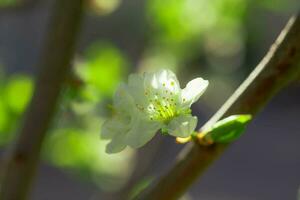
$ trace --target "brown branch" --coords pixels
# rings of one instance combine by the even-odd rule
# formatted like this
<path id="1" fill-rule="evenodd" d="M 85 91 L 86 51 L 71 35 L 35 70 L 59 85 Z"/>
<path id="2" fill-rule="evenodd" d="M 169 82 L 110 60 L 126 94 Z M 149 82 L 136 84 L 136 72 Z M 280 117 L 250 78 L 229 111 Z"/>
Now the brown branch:
<path id="1" fill-rule="evenodd" d="M 286 86 L 298 76 L 300 72 L 300 15 L 290 19 L 288 23 L 281 33 L 278 38 L 262 61 L 214 116 L 206 123 L 202 129 L 211 125 L 222 118 L 234 114 L 249 114 L 256 115 L 267 103 L 273 96 Z M 164 176 L 139 195 L 136 199 L 143 200 L 172 200 L 177 199 L 184 194 L 189 187 L 218 157 L 230 145 L 216 144 L 205 147 L 197 143 L 187 146 L 179 157 L 175 166 Z"/>
<path id="2" fill-rule="evenodd" d="M 38 66 L 40 68 L 40 72 L 37 77 L 34 94 L 25 116 L 25 119 L 18 138 L 12 150 L 8 155 L 6 170 L 4 171 L 0 194 L 0 200 L 21 200 L 25 199 L 30 188 L 31 183 L 37 167 L 41 148 L 45 135 L 51 123 L 58 102 L 59 96 L 70 68 L 70 61 L 74 52 L 76 38 L 82 16 L 83 8 L 83 0 L 57 0 L 55 5 L 54 10 L 46 40 L 45 50 L 41 57 L 41 61 Z"/>

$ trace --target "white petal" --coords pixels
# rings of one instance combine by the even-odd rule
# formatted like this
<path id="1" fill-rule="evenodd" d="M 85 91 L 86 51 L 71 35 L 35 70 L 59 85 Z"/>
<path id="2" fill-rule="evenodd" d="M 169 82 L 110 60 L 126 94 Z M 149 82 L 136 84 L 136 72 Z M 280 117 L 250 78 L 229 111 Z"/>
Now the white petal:
<path id="1" fill-rule="evenodd" d="M 176 76 L 171 70 L 167 70 L 163 69 L 157 72 L 153 73 L 145 73 L 145 88 L 149 88 L 151 89 L 158 90 L 159 93 L 163 93 L 166 89 L 167 90 L 174 93 L 178 93 L 180 90 L 180 86 Z"/>
<path id="2" fill-rule="evenodd" d="M 170 70 L 162 69 L 155 73 L 158 78 L 159 82 L 159 83 L 163 83 L 167 81 L 172 80 L 176 81 L 178 84 L 178 81 L 176 75 Z"/>
<path id="3" fill-rule="evenodd" d="M 119 135 L 124 134 L 129 130 L 129 118 L 126 119 L 125 117 L 121 117 L 115 118 L 117 117 L 110 119 L 109 119 L 104 122 L 101 129 L 101 138 L 104 139 L 111 139 Z"/>
<path id="4" fill-rule="evenodd" d="M 125 141 L 126 134 L 129 129 L 128 123 L 128 119 L 122 121 L 122 118 L 118 117 L 117 119 L 116 117 L 111 119 L 106 120 L 102 126 L 101 133 L 101 138 L 104 139 L 111 139 L 111 140 L 106 146 L 106 152 L 109 153 L 116 153 L 122 151 L 127 145 Z"/>
<path id="5" fill-rule="evenodd" d="M 121 112 L 129 112 L 131 108 L 135 105 L 132 97 L 129 92 L 128 86 L 124 84 L 120 84 L 115 93 L 113 100 L 113 105 L 115 108 L 117 110 Z"/>
<path id="6" fill-rule="evenodd" d="M 128 83 L 129 92 L 133 98 L 135 102 L 136 103 L 142 106 L 146 106 L 147 101 L 147 97 L 145 95 L 144 83 L 144 79 L 142 75 L 136 74 L 132 74 L 129 76 Z"/>
<path id="7" fill-rule="evenodd" d="M 176 75 L 170 70 L 160 70 L 160 71 L 156 73 L 158 78 L 159 84 L 162 89 L 167 89 L 169 91 L 176 93 L 180 91 L 180 87 L 179 82 L 177 79 Z"/>
<path id="8" fill-rule="evenodd" d="M 162 126 L 163 125 L 159 122 L 152 121 L 142 116 L 142 112 L 140 115 L 135 115 L 130 124 L 131 128 L 128 132 L 126 136 L 126 144 L 133 148 L 138 148 L 144 145 L 153 138 L 156 133 Z"/>
<path id="9" fill-rule="evenodd" d="M 184 105 L 189 106 L 198 100 L 200 96 L 204 93 L 209 83 L 208 81 L 201 78 L 197 78 L 192 80 L 191 80 L 182 91 L 181 98 L 183 106 Z"/>
<path id="10" fill-rule="evenodd" d="M 178 137 L 187 137 L 191 135 L 195 129 L 197 125 L 197 117 L 192 116 L 188 115 L 182 115 L 175 118 L 168 124 L 167 129 L 168 133 L 171 135 Z"/>
<path id="11" fill-rule="evenodd" d="M 158 89 L 159 85 L 158 79 L 157 78 L 156 73 L 144 73 L 144 87 L 146 90 L 148 89 L 152 90 L 150 89 Z"/>
<path id="12" fill-rule="evenodd" d="M 125 137 L 120 136 L 118 137 L 114 137 L 106 146 L 106 153 L 111 154 L 120 152 L 126 148 Z"/>

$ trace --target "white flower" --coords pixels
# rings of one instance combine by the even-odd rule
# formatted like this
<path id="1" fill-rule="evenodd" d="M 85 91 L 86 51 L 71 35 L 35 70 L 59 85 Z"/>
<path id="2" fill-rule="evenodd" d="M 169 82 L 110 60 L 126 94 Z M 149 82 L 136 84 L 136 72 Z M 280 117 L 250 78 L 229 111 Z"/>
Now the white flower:
<path id="1" fill-rule="evenodd" d="M 128 84 L 121 84 L 117 90 L 113 99 L 113 104 L 114 114 L 112 118 L 105 121 L 102 127 L 101 137 L 104 139 L 111 139 L 106 148 L 107 153 L 116 153 L 121 151 L 127 146 L 134 148 L 138 148 L 142 146 L 152 139 L 156 132 L 160 129 L 164 132 L 176 137 L 187 137 L 191 135 L 196 127 L 197 123 L 197 117 L 191 115 L 191 111 L 190 107 L 194 102 L 198 100 L 208 86 L 208 81 L 201 78 L 197 78 L 189 82 L 184 89 L 181 89 L 175 74 L 169 70 L 161 70 L 155 73 L 133 74 L 129 76 Z"/>

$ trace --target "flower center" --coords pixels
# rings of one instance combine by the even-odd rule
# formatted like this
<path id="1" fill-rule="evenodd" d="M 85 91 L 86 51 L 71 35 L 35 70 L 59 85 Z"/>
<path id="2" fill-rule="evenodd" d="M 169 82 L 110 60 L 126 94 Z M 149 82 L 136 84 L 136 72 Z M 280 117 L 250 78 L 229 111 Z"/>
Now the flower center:
<path id="1" fill-rule="evenodd" d="M 150 103 L 147 109 L 147 111 L 151 120 L 155 120 L 160 121 L 167 122 L 175 116 L 177 115 L 176 108 L 176 104 L 173 99 L 169 99 L 167 98 L 163 99 L 159 96 L 155 96 L 155 98 L 153 99 L 149 99 Z"/>
<path id="2" fill-rule="evenodd" d="M 177 92 L 175 89 L 175 85 L 173 81 L 168 82 L 170 83 L 163 83 L 161 87 L 159 89 L 155 88 L 148 88 L 145 90 L 145 94 L 144 94 L 148 101 L 148 106 L 146 107 L 146 111 L 151 121 L 152 120 L 159 121 L 168 122 L 177 115 L 178 115 L 177 110 Z"/>

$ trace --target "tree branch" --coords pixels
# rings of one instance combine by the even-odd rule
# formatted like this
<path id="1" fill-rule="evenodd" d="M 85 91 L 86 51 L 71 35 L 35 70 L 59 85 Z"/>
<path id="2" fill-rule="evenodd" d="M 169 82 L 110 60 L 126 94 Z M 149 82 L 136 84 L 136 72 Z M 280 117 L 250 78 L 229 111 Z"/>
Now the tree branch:
<path id="1" fill-rule="evenodd" d="M 222 118 L 235 114 L 249 114 L 256 115 L 267 103 L 270 99 L 284 87 L 299 76 L 300 70 L 300 15 L 292 17 L 277 39 L 261 62 L 228 100 L 220 109 L 202 128 L 203 129 L 210 126 Z M 192 183 L 196 180 L 199 175 L 203 174 L 212 162 L 218 158 L 229 145 L 223 144 L 214 144 L 210 146 L 201 146 L 198 142 L 188 146 L 180 155 L 175 166 L 164 176 L 139 195 L 136 199 L 141 200 L 172 200 L 177 199 L 182 196 Z"/>
<path id="2" fill-rule="evenodd" d="M 50 28 L 47 34 L 44 54 L 42 54 L 41 61 L 38 66 L 40 68 L 40 72 L 37 77 L 34 94 L 25 116 L 25 119 L 21 128 L 19 136 L 12 150 L 8 155 L 6 166 L 6 170 L 4 171 L 0 194 L 0 200 L 21 200 L 26 199 L 38 162 L 40 152 L 45 135 L 51 123 L 63 85 L 70 68 L 70 61 L 74 52 L 76 38 L 83 12 L 83 0 L 57 0 L 54 8 L 54 12 L 51 21 Z"/>

